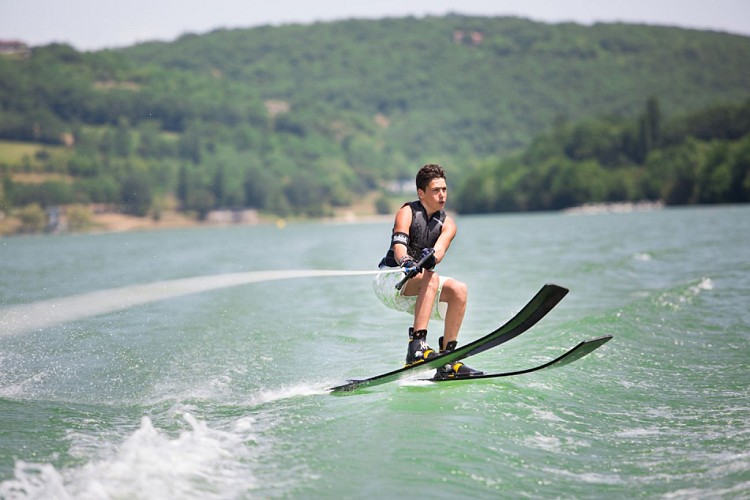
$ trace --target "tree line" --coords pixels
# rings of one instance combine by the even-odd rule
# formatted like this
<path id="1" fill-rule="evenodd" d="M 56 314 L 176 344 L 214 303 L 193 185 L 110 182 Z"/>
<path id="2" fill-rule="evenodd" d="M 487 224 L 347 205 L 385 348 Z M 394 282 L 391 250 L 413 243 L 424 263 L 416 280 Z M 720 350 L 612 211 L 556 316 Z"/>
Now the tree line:
<path id="1" fill-rule="evenodd" d="M 0 59 L 0 208 L 7 210 L 35 203 L 43 207 L 74 203 L 102 203 L 130 214 L 158 216 L 163 209 L 175 208 L 204 217 L 211 209 L 250 207 L 280 215 L 324 215 L 394 181 L 412 178 L 416 166 L 433 160 L 450 166 L 462 211 L 554 208 L 582 201 L 655 197 L 705 203 L 706 193 L 686 196 L 673 179 L 681 169 L 649 166 L 689 143 L 669 143 L 686 113 L 717 113 L 712 120 L 725 122 L 724 111 L 713 111 L 715 102 L 739 102 L 748 97 L 750 38 L 733 35 L 672 28 L 618 24 L 606 25 L 544 24 L 516 18 L 491 18 L 451 15 L 439 17 L 363 20 L 217 31 L 203 35 L 186 35 L 171 43 L 146 43 L 123 49 L 81 53 L 60 43 L 34 48 L 29 59 Z M 735 139 L 708 138 L 691 129 L 698 151 L 683 155 L 721 155 L 708 151 L 715 142 Z M 482 177 L 495 180 L 503 196 L 470 196 Z M 7 154 L 11 141 L 38 145 L 36 153 L 14 160 Z M 708 117 L 700 120 L 709 132 L 716 129 Z M 657 98 L 642 111 L 646 94 Z M 21 174 L 41 174 L 29 183 Z M 661 193 L 663 182 L 676 186 Z"/>
<path id="2" fill-rule="evenodd" d="M 466 178 L 458 193 L 458 209 L 465 213 L 534 210 L 555 210 L 589 203 L 658 200 L 670 205 L 725 203 L 745 203 L 750 201 L 750 99 L 741 104 L 716 106 L 667 121 L 662 116 L 658 100 L 651 97 L 640 115 L 632 120 L 610 117 L 593 119 L 575 123 L 559 123 L 552 132 L 540 136 L 522 153 L 499 160 L 489 161 Z"/>

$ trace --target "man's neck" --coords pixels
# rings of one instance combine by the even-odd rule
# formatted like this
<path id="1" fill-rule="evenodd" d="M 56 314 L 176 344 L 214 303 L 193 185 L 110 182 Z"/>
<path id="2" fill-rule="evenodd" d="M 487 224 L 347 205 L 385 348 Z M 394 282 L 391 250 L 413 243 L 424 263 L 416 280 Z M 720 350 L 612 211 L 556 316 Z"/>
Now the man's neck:
<path id="1" fill-rule="evenodd" d="M 430 210 L 428 206 L 420 200 L 418 200 L 420 204 L 424 209 L 428 220 L 436 213 L 439 212 L 439 209 L 431 211 Z"/>

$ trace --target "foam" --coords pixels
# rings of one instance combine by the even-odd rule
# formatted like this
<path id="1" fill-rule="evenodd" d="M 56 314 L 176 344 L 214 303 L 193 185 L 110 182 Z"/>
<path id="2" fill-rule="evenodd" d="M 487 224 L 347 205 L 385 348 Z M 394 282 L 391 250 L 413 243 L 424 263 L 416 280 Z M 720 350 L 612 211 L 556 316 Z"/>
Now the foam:
<path id="1" fill-rule="evenodd" d="M 104 456 L 98 457 L 80 467 L 59 471 L 51 464 L 34 464 L 18 460 L 15 466 L 15 477 L 0 484 L 0 497 L 11 499 L 33 498 L 88 499 L 113 498 L 232 498 L 256 488 L 257 482 L 252 473 L 252 451 L 246 444 L 244 432 L 231 432 L 209 428 L 207 424 L 198 420 L 190 414 L 184 414 L 183 418 L 190 426 L 174 438 L 155 428 L 149 417 L 142 417 L 140 426 L 119 445 L 104 450 Z M 252 427 L 252 421 L 243 421 L 242 428 L 246 431 Z"/>

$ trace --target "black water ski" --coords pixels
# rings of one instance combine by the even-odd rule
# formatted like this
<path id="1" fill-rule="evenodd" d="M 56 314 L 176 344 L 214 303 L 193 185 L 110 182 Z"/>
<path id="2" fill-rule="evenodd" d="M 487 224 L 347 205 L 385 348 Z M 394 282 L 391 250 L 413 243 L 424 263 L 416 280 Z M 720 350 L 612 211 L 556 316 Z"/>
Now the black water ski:
<path id="1" fill-rule="evenodd" d="M 446 379 L 419 379 L 435 382 L 449 382 L 464 381 L 521 375 L 549 368 L 554 368 L 564 366 L 582 358 L 612 339 L 611 335 L 600 337 L 583 341 L 557 358 L 538 366 L 531 368 L 516 371 L 484 374 L 471 377 L 465 377 Z"/>
<path id="2" fill-rule="evenodd" d="M 529 329 L 546 315 L 550 310 L 556 306 L 569 291 L 565 288 L 551 283 L 543 286 L 535 296 L 509 321 L 491 333 L 479 339 L 458 348 L 453 351 L 439 355 L 425 362 L 392 371 L 369 378 L 349 380 L 346 384 L 330 388 L 334 392 L 350 391 L 360 387 L 374 386 L 414 376 L 419 373 L 435 369 L 446 364 L 475 355 L 509 341 Z"/>

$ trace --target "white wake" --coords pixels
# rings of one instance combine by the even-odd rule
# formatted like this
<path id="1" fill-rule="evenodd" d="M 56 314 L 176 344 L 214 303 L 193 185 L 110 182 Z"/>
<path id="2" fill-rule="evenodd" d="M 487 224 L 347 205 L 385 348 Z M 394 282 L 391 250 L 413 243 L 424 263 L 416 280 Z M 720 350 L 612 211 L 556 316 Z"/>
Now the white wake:
<path id="1" fill-rule="evenodd" d="M 126 309 L 138 305 L 185 295 L 252 283 L 299 278 L 368 275 L 395 271 L 350 271 L 328 270 L 277 270 L 266 271 L 222 274 L 170 280 L 115 288 L 12 306 L 0 310 L 0 336 L 17 334 L 51 327 L 62 323 Z"/>

